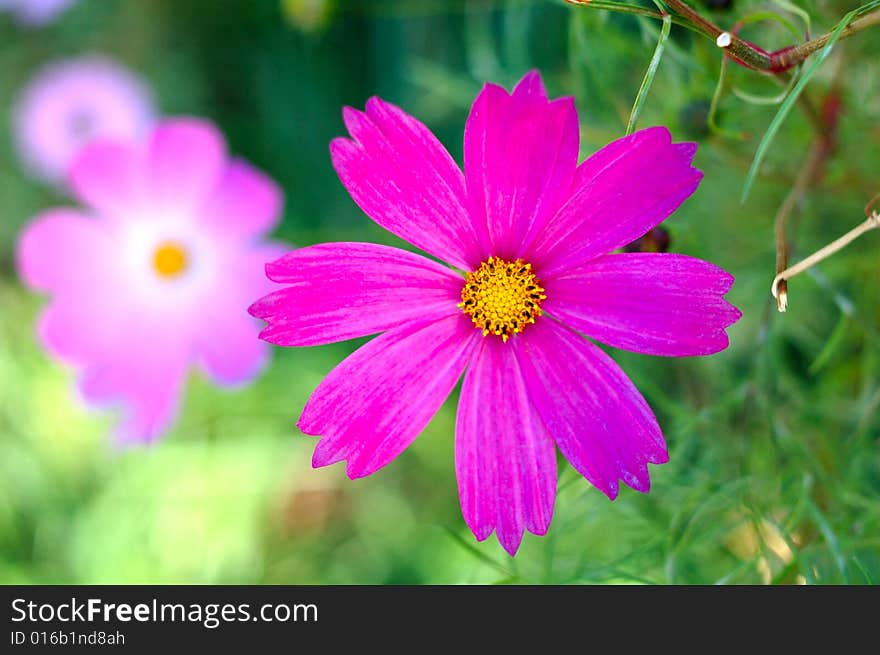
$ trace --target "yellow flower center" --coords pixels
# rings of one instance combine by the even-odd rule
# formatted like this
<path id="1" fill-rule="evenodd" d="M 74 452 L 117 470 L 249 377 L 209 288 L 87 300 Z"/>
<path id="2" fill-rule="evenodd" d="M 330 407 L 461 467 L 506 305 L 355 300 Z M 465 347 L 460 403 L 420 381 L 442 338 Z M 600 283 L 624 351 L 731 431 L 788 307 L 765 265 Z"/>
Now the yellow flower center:
<path id="1" fill-rule="evenodd" d="M 501 337 L 505 343 L 512 334 L 522 332 L 527 325 L 533 323 L 542 314 L 540 303 L 547 298 L 530 264 L 520 259 L 510 261 L 495 257 L 490 257 L 474 271 L 467 274 L 461 294 L 462 302 L 457 305 L 471 318 L 474 325 L 481 329 L 484 337 L 491 333 Z"/>
<path id="2" fill-rule="evenodd" d="M 155 251 L 153 257 L 153 266 L 155 270 L 161 277 L 168 278 L 173 278 L 179 276 L 187 269 L 189 264 L 188 257 L 186 250 L 178 243 L 169 241 L 161 244 Z"/>

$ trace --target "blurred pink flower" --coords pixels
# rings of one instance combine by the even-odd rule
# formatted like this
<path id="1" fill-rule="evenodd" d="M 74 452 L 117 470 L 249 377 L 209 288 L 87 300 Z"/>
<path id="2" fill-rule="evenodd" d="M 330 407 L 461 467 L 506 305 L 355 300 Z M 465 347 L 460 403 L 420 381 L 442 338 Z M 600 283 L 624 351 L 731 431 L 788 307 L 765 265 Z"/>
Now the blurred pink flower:
<path id="1" fill-rule="evenodd" d="M 93 139 L 107 137 L 126 139 L 143 136 L 153 123 L 155 115 L 151 94 L 145 84 L 130 72 L 105 57 L 91 56 L 51 63 L 35 76 L 21 94 L 13 110 L 13 129 L 20 158 L 29 171 L 38 178 L 53 183 L 63 182 L 69 165 L 81 148 Z"/>
<path id="2" fill-rule="evenodd" d="M 263 265 L 289 248 L 265 240 L 280 218 L 282 193 L 271 179 L 241 160 L 229 160 L 222 135 L 209 122 L 193 119 L 172 119 L 158 124 L 146 141 L 104 140 L 88 145 L 71 166 L 70 185 L 85 209 L 52 209 L 36 217 L 21 235 L 17 254 L 21 279 L 32 288 L 50 293 L 52 299 L 39 324 L 39 335 L 48 351 L 79 371 L 79 386 L 87 402 L 99 405 L 120 403 L 128 411 L 117 433 L 122 441 L 150 441 L 160 436 L 173 421 L 190 363 L 198 365 L 212 380 L 225 385 L 239 385 L 255 377 L 266 361 L 267 349 L 257 338 L 257 322 L 246 313 L 249 300 L 270 288 Z"/>
<path id="3" fill-rule="evenodd" d="M 455 460 L 463 516 L 479 541 L 495 531 L 502 546 L 514 555 L 525 531 L 544 535 L 552 517 L 558 475 L 554 443 L 576 470 L 611 499 L 617 497 L 619 480 L 644 493 L 650 486 L 647 464 L 668 460 L 664 437 L 646 401 L 614 361 L 580 333 L 620 348 L 661 356 L 707 355 L 728 347 L 726 330 L 741 314 L 723 298 L 734 278 L 713 264 L 684 255 L 652 253 L 609 254 L 656 227 L 695 191 L 703 174 L 691 166 L 696 144 L 673 143 L 665 127 L 649 128 L 611 143 L 578 166 L 579 128 L 573 99 L 548 100 L 539 74 L 527 74 L 512 93 L 488 83 L 474 102 L 464 133 L 464 175 L 437 139 L 421 122 L 376 97 L 367 102 L 365 113 L 347 107 L 342 114 L 352 139 L 336 138 L 330 146 L 334 166 L 353 199 L 377 224 L 463 272 L 465 276 L 422 256 L 391 247 L 362 243 L 328 243 L 300 249 L 266 266 L 269 278 L 287 286 L 255 302 L 250 313 L 269 322 L 260 337 L 281 346 L 310 346 L 381 333 L 331 371 L 310 398 L 297 425 L 307 434 L 322 435 L 312 458 L 316 468 L 345 460 L 350 478 L 369 475 L 395 458 L 420 434 L 464 373 L 456 425 Z"/>
<path id="4" fill-rule="evenodd" d="M 17 21 L 23 25 L 34 26 L 42 26 L 51 22 L 77 0 L 0 0 L 0 11 L 10 12 Z"/>

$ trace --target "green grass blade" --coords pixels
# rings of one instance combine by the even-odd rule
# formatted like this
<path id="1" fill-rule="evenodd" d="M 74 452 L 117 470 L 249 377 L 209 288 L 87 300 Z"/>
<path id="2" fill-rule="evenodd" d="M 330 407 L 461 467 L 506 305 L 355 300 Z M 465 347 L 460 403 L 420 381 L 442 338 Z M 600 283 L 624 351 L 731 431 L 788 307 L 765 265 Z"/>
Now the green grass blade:
<path id="1" fill-rule="evenodd" d="M 845 344 L 849 323 L 849 319 L 845 314 L 841 314 L 839 321 L 818 355 L 809 367 L 808 371 L 810 375 L 815 375 L 831 362 L 841 347 Z"/>
<path id="2" fill-rule="evenodd" d="M 658 69 L 671 28 L 671 18 L 668 14 L 663 16 L 663 23 L 655 50 L 639 90 L 632 108 L 626 130 L 627 135 L 631 134 L 634 130 L 641 110 Z"/>
<path id="3" fill-rule="evenodd" d="M 778 110 L 759 144 L 747 175 L 741 198 L 741 203 L 745 203 L 759 168 L 776 134 L 800 95 L 806 86 L 833 49 L 843 31 L 851 21 L 863 13 L 880 6 L 880 0 L 876 0 L 850 12 L 835 26 L 826 45 L 814 58 Z"/>
<path id="4" fill-rule="evenodd" d="M 844 584 L 849 584 L 845 558 L 841 550 L 838 538 L 831 525 L 818 507 L 812 500 L 807 499 L 807 511 L 816 523 L 823 538 L 826 543 L 840 573 Z"/>

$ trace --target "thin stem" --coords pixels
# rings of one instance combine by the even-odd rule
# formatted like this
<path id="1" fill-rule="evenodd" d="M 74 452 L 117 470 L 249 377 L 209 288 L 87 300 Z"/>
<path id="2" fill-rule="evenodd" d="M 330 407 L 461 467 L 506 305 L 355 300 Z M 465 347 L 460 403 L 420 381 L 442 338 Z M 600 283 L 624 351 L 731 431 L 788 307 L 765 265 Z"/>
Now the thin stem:
<path id="1" fill-rule="evenodd" d="M 786 236 L 786 224 L 789 217 L 806 193 L 825 157 L 827 150 L 824 146 L 824 140 L 820 139 L 811 149 L 809 157 L 801 168 L 795 183 L 777 212 L 774 225 L 776 248 L 776 270 L 777 276 L 788 267 L 788 240 Z M 780 279 L 777 285 L 777 305 L 780 312 L 784 311 L 787 306 L 787 279 Z"/>
<path id="2" fill-rule="evenodd" d="M 776 248 L 776 270 L 777 276 L 788 267 L 788 255 L 789 245 L 786 236 L 786 224 L 788 219 L 807 192 L 821 177 L 824 165 L 834 150 L 837 124 L 836 117 L 826 115 L 826 111 L 818 112 L 806 94 L 801 94 L 798 99 L 802 109 L 813 125 L 816 135 L 807 158 L 800 170 L 794 184 L 777 213 L 774 225 Z M 780 279 L 777 285 L 777 307 L 780 312 L 786 311 L 788 299 L 788 285 L 786 279 Z M 825 100 L 825 107 L 832 105 L 838 96 L 836 88 Z M 866 207 L 866 215 L 870 214 Z"/>
<path id="3" fill-rule="evenodd" d="M 865 221 L 850 231 L 793 266 L 789 267 L 777 274 L 771 285 L 771 292 L 779 304 L 779 311 L 785 312 L 788 304 L 779 300 L 782 294 L 781 282 L 789 280 L 837 252 L 868 231 L 880 228 L 880 214 L 873 212 Z"/>

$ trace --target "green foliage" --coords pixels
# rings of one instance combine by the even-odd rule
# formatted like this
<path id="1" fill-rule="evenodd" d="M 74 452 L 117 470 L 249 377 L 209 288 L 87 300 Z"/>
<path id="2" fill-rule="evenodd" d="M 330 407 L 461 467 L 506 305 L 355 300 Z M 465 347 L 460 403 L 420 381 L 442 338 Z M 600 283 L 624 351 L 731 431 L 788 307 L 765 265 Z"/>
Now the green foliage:
<path id="1" fill-rule="evenodd" d="M 767 97 L 782 90 L 772 80 L 731 64 L 718 85 L 721 54 L 713 42 L 674 24 L 661 40 L 667 56 L 645 76 L 645 64 L 653 44 L 644 27 L 655 7 L 632 3 L 640 16 L 587 8 L 536 0 L 339 2 L 319 23 L 297 24 L 294 2 L 227 0 L 221 12 L 202 0 L 83 0 L 46 30 L 24 31 L 0 14 L 0 105 L 4 118 L 19 88 L 44 62 L 96 50 L 115 56 L 150 81 L 164 113 L 208 116 L 220 124 L 233 150 L 273 175 L 286 190 L 286 214 L 277 236 L 302 245 L 334 239 L 399 243 L 365 218 L 335 178 L 326 145 L 343 131 L 340 109 L 379 93 L 429 124 L 460 162 L 463 125 L 470 102 L 487 79 L 510 86 L 529 68 L 540 67 L 552 95 L 574 94 L 582 125 L 582 157 L 623 134 L 637 95 L 640 126 L 668 124 L 678 141 L 694 134 L 678 121 L 684 107 L 713 97 L 709 121 L 721 129 L 700 131 L 697 164 L 706 174 L 699 191 L 666 223 L 673 251 L 705 258 L 733 272 L 738 280 L 728 297 L 745 315 L 730 331 L 731 348 L 710 358 L 669 359 L 614 352 L 656 412 L 670 446 L 670 464 L 652 467 L 652 490 L 646 496 L 625 488 L 611 503 L 560 460 L 560 491 L 548 536 L 527 535 L 516 559 L 509 558 L 493 538 L 477 543 L 460 519 L 453 461 L 454 394 L 422 436 L 395 462 L 367 479 L 348 481 L 340 465 L 316 471 L 309 464 L 314 440 L 297 432 L 294 422 L 315 385 L 358 344 L 275 351 L 271 368 L 253 387 L 224 392 L 197 378 L 191 379 L 180 420 L 166 439 L 153 447 L 118 452 L 106 438 L 112 416 L 83 409 L 72 390 L 72 375 L 40 350 L 33 330 L 45 300 L 21 288 L 12 265 L 16 233 L 37 210 L 70 201 L 26 178 L 15 157 L 7 119 L 0 127 L 0 581 L 30 583 L 757 583 L 874 584 L 880 581 L 880 353 L 876 232 L 791 283 L 789 313 L 778 316 L 768 291 L 774 268 L 773 217 L 797 174 L 813 136 L 809 122 L 791 108 L 798 93 L 818 102 L 834 86 L 844 104 L 833 157 L 801 205 L 792 234 L 795 261 L 854 225 L 878 185 L 880 127 L 880 49 L 871 34 L 858 35 L 816 54 L 780 107 L 753 104 L 729 91 Z M 758 10 L 785 10 L 788 22 L 810 19 L 814 32 L 838 25 L 851 3 L 742 0 L 716 18 L 728 26 Z M 744 36 L 771 49 L 791 43 L 792 33 L 775 22 L 749 23 Z M 746 211 L 738 200 L 760 165 Z M 638 94 L 646 78 L 652 92 Z"/>

